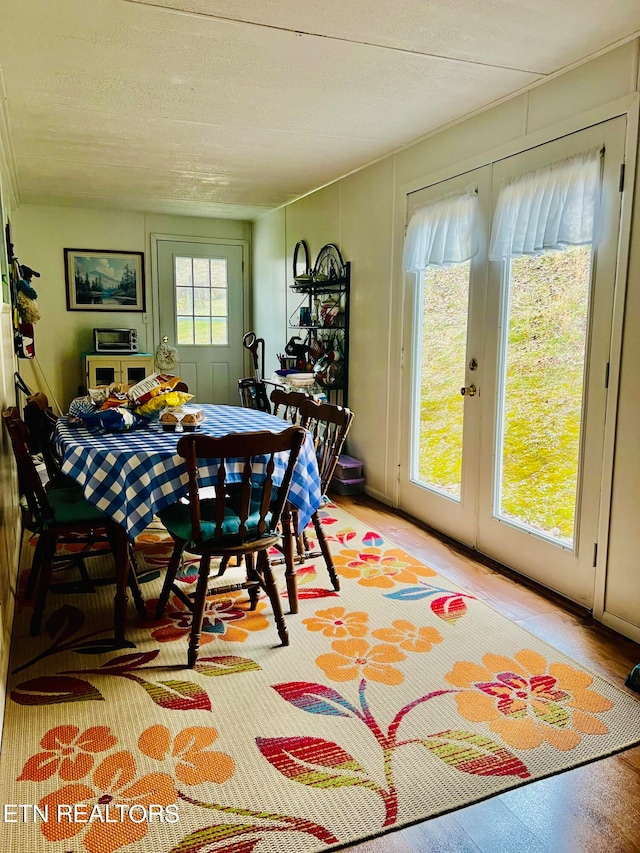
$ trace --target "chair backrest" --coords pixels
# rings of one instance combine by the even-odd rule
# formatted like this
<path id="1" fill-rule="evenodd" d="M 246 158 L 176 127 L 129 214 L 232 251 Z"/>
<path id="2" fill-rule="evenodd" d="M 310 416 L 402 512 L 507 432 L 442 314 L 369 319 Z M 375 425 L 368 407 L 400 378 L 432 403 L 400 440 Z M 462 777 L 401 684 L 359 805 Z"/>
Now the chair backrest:
<path id="1" fill-rule="evenodd" d="M 276 388 L 271 392 L 270 399 L 273 406 L 273 413 L 274 415 L 294 424 L 299 424 L 301 419 L 300 406 L 303 400 L 311 399 L 310 395 L 303 392 L 287 392 L 280 388 Z"/>
<path id="2" fill-rule="evenodd" d="M 337 462 L 353 420 L 354 414 L 350 409 L 329 403 L 319 403 L 311 399 L 302 401 L 300 408 L 301 423 L 311 434 L 315 449 L 319 472 L 322 492 L 325 493 L 335 470 Z"/>
<path id="3" fill-rule="evenodd" d="M 215 526 L 212 539 L 208 539 L 209 546 L 219 543 L 233 535 L 234 545 L 242 545 L 275 532 L 288 494 L 295 465 L 307 433 L 300 427 L 293 426 L 281 432 L 259 431 L 251 433 L 231 434 L 218 438 L 202 435 L 185 435 L 178 443 L 176 452 L 186 460 L 189 484 L 189 502 L 192 538 L 197 545 L 202 539 L 202 516 L 199 492 L 199 464 L 205 460 L 210 464 L 212 459 L 217 470 L 213 518 Z M 280 483 L 274 487 L 275 455 L 284 452 L 289 454 L 284 475 Z M 233 496 L 231 503 L 240 525 L 231 535 L 224 523 L 228 515 L 230 490 Z M 239 459 L 242 465 L 241 482 L 230 478 L 230 469 L 236 465 Z"/>
<path id="4" fill-rule="evenodd" d="M 29 432 L 16 407 L 12 407 L 2 413 L 2 418 L 9 435 L 14 456 L 16 460 L 20 489 L 27 503 L 31 519 L 35 523 L 50 519 L 52 515 L 46 493 L 29 448 Z"/>
<path id="5" fill-rule="evenodd" d="M 61 470 L 53 449 L 52 440 L 57 420 L 57 417 L 50 408 L 47 396 L 40 391 L 28 397 L 24 409 L 24 420 L 30 436 L 29 445 L 34 453 L 34 448 L 42 454 L 43 459 L 49 480 L 53 482 L 63 478 Z"/>
<path id="6" fill-rule="evenodd" d="M 246 408 L 251 408 L 270 413 L 271 409 L 264 382 L 255 378 L 243 378 L 238 380 L 238 388 L 242 406 Z"/>

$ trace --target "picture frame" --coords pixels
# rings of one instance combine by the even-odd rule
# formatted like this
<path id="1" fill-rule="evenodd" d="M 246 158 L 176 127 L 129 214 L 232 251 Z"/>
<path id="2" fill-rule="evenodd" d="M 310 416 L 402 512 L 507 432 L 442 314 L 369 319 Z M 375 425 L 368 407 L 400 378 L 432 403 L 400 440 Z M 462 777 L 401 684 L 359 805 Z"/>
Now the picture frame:
<path id="1" fill-rule="evenodd" d="M 96 250 L 64 248 L 67 311 L 107 311 L 119 313 L 145 311 L 144 252 L 124 252 L 108 250 Z"/>

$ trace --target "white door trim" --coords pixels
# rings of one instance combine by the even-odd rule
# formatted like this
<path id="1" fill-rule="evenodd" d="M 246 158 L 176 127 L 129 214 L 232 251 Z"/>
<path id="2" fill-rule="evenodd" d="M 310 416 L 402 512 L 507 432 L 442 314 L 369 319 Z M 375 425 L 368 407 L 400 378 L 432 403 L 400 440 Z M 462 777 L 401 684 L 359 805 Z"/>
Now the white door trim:
<path id="1" fill-rule="evenodd" d="M 629 624 L 605 612 L 606 576 L 608 560 L 610 520 L 615 454 L 615 448 L 625 310 L 627 288 L 633 202 L 635 193 L 637 170 L 637 156 L 640 133 L 640 95 L 636 95 L 627 115 L 627 135 L 625 147 L 625 183 L 621 202 L 619 238 L 610 350 L 609 373 L 602 469 L 600 514 L 598 532 L 598 550 L 595 569 L 593 616 L 597 619 L 640 643 L 640 629 L 634 628 L 632 632 L 620 629 Z"/>

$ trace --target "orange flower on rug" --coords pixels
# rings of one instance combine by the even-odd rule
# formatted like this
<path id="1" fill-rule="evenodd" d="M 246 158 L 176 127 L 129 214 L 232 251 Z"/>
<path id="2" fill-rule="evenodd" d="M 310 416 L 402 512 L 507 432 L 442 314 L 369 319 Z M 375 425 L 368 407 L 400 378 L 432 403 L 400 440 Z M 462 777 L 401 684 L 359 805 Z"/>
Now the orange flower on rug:
<path id="1" fill-rule="evenodd" d="M 450 683 L 465 688 L 455 699 L 463 718 L 476 722 L 488 722 L 490 729 L 499 734 L 512 747 L 531 750 L 545 742 L 562 751 L 573 749 L 581 741 L 581 735 L 604 735 L 609 731 L 606 725 L 594 715 L 611 709 L 612 702 L 588 687 L 594 682 L 591 676 L 563 663 L 548 663 L 542 655 L 526 649 L 516 653 L 512 659 L 489 653 L 483 657 L 483 666 L 466 661 L 458 662 L 445 677 Z"/>

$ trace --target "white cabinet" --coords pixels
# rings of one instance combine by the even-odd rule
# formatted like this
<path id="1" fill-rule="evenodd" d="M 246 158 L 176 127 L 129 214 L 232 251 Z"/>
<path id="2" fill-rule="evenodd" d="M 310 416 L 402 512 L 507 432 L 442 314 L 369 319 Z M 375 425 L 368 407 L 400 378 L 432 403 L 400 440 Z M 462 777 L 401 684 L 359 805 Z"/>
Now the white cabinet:
<path id="1" fill-rule="evenodd" d="M 134 384 L 154 372 L 154 355 L 142 353 L 134 355 L 85 354 L 83 374 L 87 388 L 94 388 L 101 385 L 108 385 L 114 382 L 119 382 L 128 385 Z"/>

